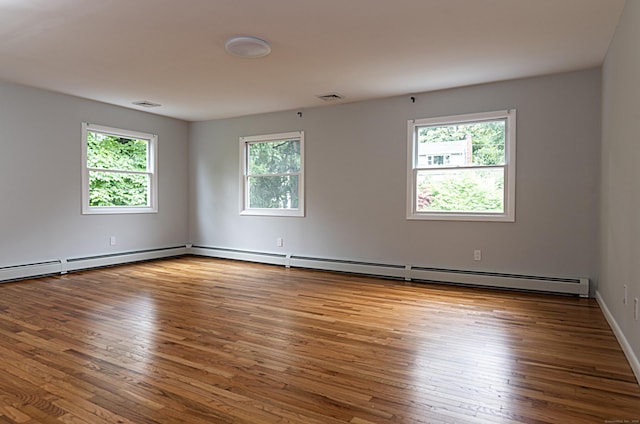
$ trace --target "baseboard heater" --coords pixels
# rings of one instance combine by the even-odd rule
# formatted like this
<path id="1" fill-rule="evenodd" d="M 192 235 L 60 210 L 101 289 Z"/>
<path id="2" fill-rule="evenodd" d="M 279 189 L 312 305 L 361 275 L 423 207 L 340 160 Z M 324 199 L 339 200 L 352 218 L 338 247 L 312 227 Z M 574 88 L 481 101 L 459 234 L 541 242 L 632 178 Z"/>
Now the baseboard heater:
<path id="1" fill-rule="evenodd" d="M 406 265 L 378 263 L 261 252 L 232 249 L 185 245 L 187 246 L 171 247 L 57 260 L 12 266 L 0 267 L 0 283 L 82 270 L 164 258 L 182 256 L 186 254 L 294 267 L 364 275 L 410 281 L 443 283 L 564 294 L 578 295 L 582 297 L 589 297 L 589 278 L 563 278 L 445 269 Z"/>
<path id="2" fill-rule="evenodd" d="M 516 290 L 578 295 L 584 297 L 589 297 L 589 278 L 560 278 L 487 272 L 478 272 L 431 268 L 416 267 L 411 269 L 412 280 L 419 281 L 467 285 Z"/>
<path id="3" fill-rule="evenodd" d="M 87 269 L 97 268 L 144 261 L 185 255 L 188 249 L 184 246 L 180 247 L 173 247 L 154 249 L 143 250 L 85 257 L 70 258 L 63 263 L 64 267 L 63 272 L 69 272 Z"/>
<path id="4" fill-rule="evenodd" d="M 200 256 L 235 260 L 286 266 L 287 264 L 287 255 L 283 254 L 268 253 L 234 249 L 197 246 L 193 246 L 188 249 L 188 253 L 193 255 Z"/>
<path id="5" fill-rule="evenodd" d="M 49 261 L 36 263 L 16 265 L 14 266 L 0 267 L 0 282 L 4 282 L 15 281 L 27 278 L 33 278 L 61 273 L 62 266 L 61 260 Z"/>
<path id="6" fill-rule="evenodd" d="M 181 246 L 125 252 L 103 255 L 54 260 L 36 263 L 12 266 L 0 267 L 0 282 L 7 282 L 58 274 L 89 269 L 123 264 L 171 257 L 187 255 L 187 247 Z"/>
<path id="7" fill-rule="evenodd" d="M 292 267 L 356 274 L 418 282 L 452 284 L 536 292 L 576 295 L 583 297 L 589 297 L 589 278 L 563 278 L 515 274 L 473 271 L 447 269 L 406 265 L 377 263 L 349 260 L 269 253 L 231 249 L 195 246 L 188 249 L 188 253 L 200 256 L 264 263 Z"/>
<path id="8" fill-rule="evenodd" d="M 345 260 L 299 256 L 291 256 L 289 259 L 289 266 L 294 267 L 325 270 L 329 271 L 368 275 L 386 278 L 411 280 L 410 268 L 400 265 L 365 262 L 350 260 Z"/>

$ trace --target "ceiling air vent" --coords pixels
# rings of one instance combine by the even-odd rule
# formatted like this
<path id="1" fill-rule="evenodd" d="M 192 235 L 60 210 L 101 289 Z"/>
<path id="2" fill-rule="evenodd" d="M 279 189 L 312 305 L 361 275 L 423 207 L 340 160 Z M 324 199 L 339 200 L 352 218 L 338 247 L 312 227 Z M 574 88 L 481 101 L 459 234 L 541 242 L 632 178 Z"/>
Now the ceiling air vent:
<path id="1" fill-rule="evenodd" d="M 343 96 L 337 93 L 327 93 L 329 94 L 319 95 L 317 96 L 318 98 L 323 100 L 326 101 L 335 101 L 340 100 L 344 98 Z"/>
<path id="2" fill-rule="evenodd" d="M 144 100 L 141 101 L 139 101 L 133 102 L 134 105 L 143 107 L 148 108 L 160 107 L 162 105 L 160 104 Z"/>

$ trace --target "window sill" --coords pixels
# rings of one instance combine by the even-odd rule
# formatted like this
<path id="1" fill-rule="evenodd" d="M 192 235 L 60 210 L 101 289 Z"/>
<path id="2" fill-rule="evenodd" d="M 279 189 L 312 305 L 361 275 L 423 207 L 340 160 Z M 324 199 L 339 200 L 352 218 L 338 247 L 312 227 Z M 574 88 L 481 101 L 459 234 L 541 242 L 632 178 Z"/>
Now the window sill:
<path id="1" fill-rule="evenodd" d="M 304 217 L 305 215 L 303 210 L 299 209 L 245 209 L 240 212 L 240 216 L 267 216 L 290 217 Z"/>
<path id="2" fill-rule="evenodd" d="M 84 207 L 82 211 L 82 215 L 94 215 L 117 214 L 155 214 L 158 212 L 157 208 L 149 207 Z"/>

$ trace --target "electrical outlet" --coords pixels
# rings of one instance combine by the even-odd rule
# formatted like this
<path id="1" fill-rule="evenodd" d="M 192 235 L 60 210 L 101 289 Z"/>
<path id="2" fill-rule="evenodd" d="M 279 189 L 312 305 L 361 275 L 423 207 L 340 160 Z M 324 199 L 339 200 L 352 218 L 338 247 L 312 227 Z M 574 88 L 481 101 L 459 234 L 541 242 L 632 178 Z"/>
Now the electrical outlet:
<path id="1" fill-rule="evenodd" d="M 474 251 L 474 260 L 477 261 L 481 261 L 482 257 L 482 253 L 481 250 L 477 249 L 475 250 Z"/>
<path id="2" fill-rule="evenodd" d="M 637 322 L 639 320 L 640 312 L 640 306 L 638 298 L 634 298 L 634 318 Z"/>
<path id="3" fill-rule="evenodd" d="M 283 247 L 284 243 L 283 239 L 284 238 L 280 237 L 278 238 L 277 238 L 276 242 L 276 246 L 279 247 Z"/>
<path id="4" fill-rule="evenodd" d="M 626 305 L 627 305 L 628 301 L 628 287 L 626 284 L 623 286 L 624 290 L 623 304 Z"/>
<path id="5" fill-rule="evenodd" d="M 110 236 L 110 237 L 109 241 L 111 246 L 115 246 L 117 244 L 116 240 L 116 236 Z"/>

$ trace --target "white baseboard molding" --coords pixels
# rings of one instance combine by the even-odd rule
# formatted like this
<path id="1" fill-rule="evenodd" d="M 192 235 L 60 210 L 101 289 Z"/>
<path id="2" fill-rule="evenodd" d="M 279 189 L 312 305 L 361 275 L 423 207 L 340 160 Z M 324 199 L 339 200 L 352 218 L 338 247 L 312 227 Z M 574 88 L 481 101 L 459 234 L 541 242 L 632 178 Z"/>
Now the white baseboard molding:
<path id="1" fill-rule="evenodd" d="M 596 299 L 608 323 L 612 329 L 627 358 L 639 384 L 640 384 L 640 361 L 637 355 L 633 350 L 625 335 L 609 309 L 600 293 L 596 291 Z"/>
<path id="2" fill-rule="evenodd" d="M 35 278 L 43 276 L 60 274 L 87 269 L 118 265 L 130 263 L 186 255 L 188 250 L 186 246 L 174 247 L 151 249 L 132 252 L 123 252 L 105 255 L 87 257 L 63 259 L 13 266 L 0 267 L 0 283 Z"/>

